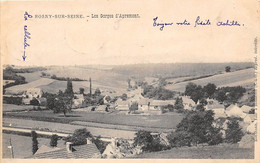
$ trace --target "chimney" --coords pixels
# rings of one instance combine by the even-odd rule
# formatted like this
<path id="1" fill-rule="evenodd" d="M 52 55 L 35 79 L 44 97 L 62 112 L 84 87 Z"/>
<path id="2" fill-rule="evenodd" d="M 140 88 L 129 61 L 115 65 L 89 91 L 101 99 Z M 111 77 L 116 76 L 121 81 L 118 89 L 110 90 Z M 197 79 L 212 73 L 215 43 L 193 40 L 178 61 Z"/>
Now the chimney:
<path id="1" fill-rule="evenodd" d="M 66 142 L 66 148 L 68 153 L 72 153 L 72 142 Z"/>
<path id="2" fill-rule="evenodd" d="M 92 144 L 92 141 L 88 138 L 86 138 L 87 144 Z"/>

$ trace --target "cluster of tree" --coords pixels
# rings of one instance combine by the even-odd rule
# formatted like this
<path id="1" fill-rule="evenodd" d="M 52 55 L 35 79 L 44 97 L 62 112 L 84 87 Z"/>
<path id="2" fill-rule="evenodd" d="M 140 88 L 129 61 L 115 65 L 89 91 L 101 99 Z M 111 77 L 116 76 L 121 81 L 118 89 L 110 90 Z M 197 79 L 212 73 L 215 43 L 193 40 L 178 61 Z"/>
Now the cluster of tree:
<path id="1" fill-rule="evenodd" d="M 102 138 L 99 136 L 95 138 L 86 128 L 82 128 L 84 129 L 76 129 L 73 134 L 72 136 L 65 137 L 64 139 L 65 143 L 67 142 L 71 142 L 72 144 L 76 146 L 77 145 L 83 145 L 87 143 L 87 139 L 88 139 L 97 146 L 97 147 L 102 154 L 105 149 L 107 144 L 107 143 L 103 141 L 99 138 Z"/>
<path id="2" fill-rule="evenodd" d="M 90 95 L 90 94 L 85 95 L 84 99 L 85 97 L 84 101 L 87 106 L 91 106 L 102 105 L 104 104 L 104 97 L 101 93 L 100 89 L 98 88 L 97 88 L 94 93 L 95 94 Z"/>
<path id="3" fill-rule="evenodd" d="M 6 67 L 3 71 L 3 80 L 12 80 L 16 81 L 14 83 L 10 83 L 6 85 L 3 87 L 4 89 L 15 85 L 24 84 L 28 82 L 26 82 L 24 77 L 16 74 L 16 73 L 12 67 Z"/>
<path id="4" fill-rule="evenodd" d="M 59 77 L 55 76 L 57 75 L 52 75 L 51 78 L 52 79 L 63 81 L 67 81 L 69 79 L 71 81 L 88 81 L 86 80 L 77 78 L 73 78 Z M 46 73 L 42 73 L 42 76 L 47 76 L 47 74 Z"/>
<path id="5" fill-rule="evenodd" d="M 178 124 L 177 129 L 176 131 L 171 133 L 168 137 L 169 140 L 172 147 L 191 146 L 201 144 L 216 145 L 223 142 L 232 143 L 236 143 L 240 141 L 243 135 L 241 128 L 238 123 L 238 119 L 231 119 L 228 123 L 228 127 L 226 131 L 226 137 L 223 139 L 221 131 L 221 128 L 215 127 L 213 126 L 214 118 L 214 114 L 211 110 L 207 111 L 206 112 L 202 105 L 198 105 L 196 109 L 196 111 L 192 111 L 188 113 L 184 119 Z"/>
<path id="6" fill-rule="evenodd" d="M 155 87 L 151 85 L 144 85 L 142 86 L 143 88 L 143 92 L 142 94 L 144 97 L 151 98 L 158 100 L 166 100 L 173 99 L 173 98 L 175 94 L 175 92 L 173 91 L 171 91 L 162 87 Z"/>
<path id="7" fill-rule="evenodd" d="M 169 147 L 161 143 L 159 138 L 158 136 L 154 136 L 148 131 L 140 130 L 135 134 L 134 141 L 134 146 L 141 146 L 142 151 L 147 152 L 151 152 L 164 150 L 169 149 Z"/>
<path id="8" fill-rule="evenodd" d="M 217 89 L 216 85 L 211 83 L 209 83 L 205 86 L 203 87 L 199 85 L 197 85 L 193 83 L 188 83 L 185 90 L 185 95 L 190 96 L 192 100 L 196 103 L 200 100 L 205 102 L 205 98 L 213 98 L 217 100 L 222 103 L 225 101 L 225 102 L 230 103 L 237 103 L 239 99 L 240 98 L 241 98 L 246 91 L 246 89 L 240 86 L 234 87 L 222 87 Z"/>
<path id="9" fill-rule="evenodd" d="M 34 97 L 31 101 L 30 99 L 30 105 L 39 106 L 40 105 L 39 101 L 35 98 Z"/>
<path id="10" fill-rule="evenodd" d="M 214 96 L 216 100 L 217 99 L 220 102 L 233 103 L 237 103 L 238 101 L 243 95 L 246 91 L 246 89 L 240 86 L 236 86 L 238 87 L 222 87 L 217 89 Z"/>
<path id="11" fill-rule="evenodd" d="M 214 113 L 211 111 L 195 111 L 193 112 L 189 112 L 186 116 L 177 126 L 177 130 L 171 134 L 168 138 L 170 141 L 172 147 L 189 146 L 205 143 L 212 145 L 218 144 L 222 142 L 222 136 L 219 128 L 215 128 L 212 124 L 214 120 L 214 116 L 213 118 Z"/>
<path id="12" fill-rule="evenodd" d="M 21 105 L 22 103 L 22 97 L 11 97 L 13 96 L 9 97 L 3 96 L 3 103 L 8 104 Z"/>
<path id="13" fill-rule="evenodd" d="M 14 69 L 12 70 L 16 73 L 33 73 L 34 72 L 48 70 L 46 68 L 42 67 L 32 67 L 28 68 L 24 68 Z"/>

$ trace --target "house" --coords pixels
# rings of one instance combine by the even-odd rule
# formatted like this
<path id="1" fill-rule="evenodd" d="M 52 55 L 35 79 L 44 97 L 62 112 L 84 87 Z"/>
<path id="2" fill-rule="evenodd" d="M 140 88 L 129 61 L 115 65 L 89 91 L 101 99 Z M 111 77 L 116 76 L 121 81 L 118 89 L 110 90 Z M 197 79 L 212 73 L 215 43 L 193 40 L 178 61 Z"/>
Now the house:
<path id="1" fill-rule="evenodd" d="M 130 105 L 130 101 L 123 101 L 123 100 L 119 98 L 115 103 L 117 111 L 118 110 L 126 111 L 127 110 L 128 112 Z"/>
<path id="2" fill-rule="evenodd" d="M 25 98 L 29 98 L 31 100 L 34 98 L 41 98 L 43 93 L 41 89 L 39 88 L 30 88 L 28 89 L 24 92 L 22 96 Z"/>
<path id="3" fill-rule="evenodd" d="M 193 110 L 193 109 L 196 105 L 196 103 L 191 99 L 187 96 L 180 96 L 180 98 L 182 98 L 183 103 L 185 111 L 186 110 Z"/>
<path id="4" fill-rule="evenodd" d="M 152 102 L 151 100 L 150 106 L 150 110 L 157 110 L 164 106 L 173 105 L 174 105 L 175 101 L 173 100 L 153 100 Z"/>
<path id="5" fill-rule="evenodd" d="M 84 95 L 82 94 L 74 94 L 73 102 L 72 107 L 72 108 L 76 108 L 83 107 L 84 103 Z"/>
<path id="6" fill-rule="evenodd" d="M 241 110 L 245 113 L 249 113 L 250 110 L 254 108 L 246 105 L 243 105 L 241 108 Z"/>
<path id="7" fill-rule="evenodd" d="M 99 111 L 108 112 L 108 106 L 106 105 L 100 105 L 96 107 L 95 111 Z"/>
<path id="8" fill-rule="evenodd" d="M 247 115 L 240 109 L 242 108 L 240 108 L 236 105 L 232 105 L 234 104 L 230 105 L 230 106 L 226 108 L 226 113 L 228 117 L 236 117 L 243 118 Z"/>
<path id="9" fill-rule="evenodd" d="M 223 109 L 226 107 L 222 104 L 221 104 L 217 101 L 213 99 L 207 99 L 207 105 L 205 106 L 205 110 L 219 109 Z"/>
<path id="10" fill-rule="evenodd" d="M 127 140 L 118 138 L 112 138 L 111 144 L 110 142 L 106 147 L 106 148 L 102 154 L 102 157 L 105 158 L 123 158 L 127 156 L 131 156 L 133 155 L 140 154 L 142 151 L 140 147 L 135 147 L 135 148 L 132 146 L 130 144 Z"/>
<path id="11" fill-rule="evenodd" d="M 255 134 L 256 133 L 257 125 L 257 121 L 255 120 L 254 122 L 250 124 L 247 128 L 247 132 L 250 133 Z"/>
<path id="12" fill-rule="evenodd" d="M 38 100 L 40 106 L 46 106 L 47 104 L 47 99 L 43 97 L 39 98 L 35 98 Z"/>
<path id="13" fill-rule="evenodd" d="M 45 146 L 40 147 L 34 155 L 29 158 L 40 159 L 78 159 L 97 158 L 101 158 L 101 155 L 95 144 L 89 143 L 84 145 L 74 146 L 73 146 L 71 142 L 67 142 L 65 148 L 49 148 Z"/>
<path id="14" fill-rule="evenodd" d="M 246 115 L 243 119 L 244 122 L 246 123 L 250 123 L 250 124 L 254 121 L 256 120 L 256 115 L 254 114 L 246 114 Z"/>
<path id="15" fill-rule="evenodd" d="M 226 118 L 227 116 L 226 112 L 224 108 L 217 108 L 215 109 L 211 109 L 214 113 L 214 119 L 222 118 Z"/>
<path id="16" fill-rule="evenodd" d="M 149 110 L 151 102 L 154 100 L 151 99 L 143 98 L 139 100 L 138 103 L 138 110 L 147 111 Z"/>

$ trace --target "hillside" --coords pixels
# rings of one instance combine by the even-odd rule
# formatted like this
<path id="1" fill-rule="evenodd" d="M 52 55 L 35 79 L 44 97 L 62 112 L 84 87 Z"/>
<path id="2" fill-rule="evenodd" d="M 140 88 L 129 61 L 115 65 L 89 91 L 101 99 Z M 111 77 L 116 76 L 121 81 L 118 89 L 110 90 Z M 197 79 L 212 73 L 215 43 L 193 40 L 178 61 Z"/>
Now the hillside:
<path id="1" fill-rule="evenodd" d="M 204 86 L 209 83 L 214 83 L 217 87 L 230 86 L 239 86 L 249 87 L 253 85 L 255 81 L 255 73 L 253 68 L 248 68 L 250 69 L 246 69 L 232 72 L 219 74 L 203 78 L 193 80 L 185 81 L 186 78 L 178 80 L 178 78 L 174 80 L 168 80 L 174 83 L 166 86 L 166 88 L 170 90 L 184 92 L 185 90 L 186 85 L 190 82 L 192 82 L 198 85 Z"/>

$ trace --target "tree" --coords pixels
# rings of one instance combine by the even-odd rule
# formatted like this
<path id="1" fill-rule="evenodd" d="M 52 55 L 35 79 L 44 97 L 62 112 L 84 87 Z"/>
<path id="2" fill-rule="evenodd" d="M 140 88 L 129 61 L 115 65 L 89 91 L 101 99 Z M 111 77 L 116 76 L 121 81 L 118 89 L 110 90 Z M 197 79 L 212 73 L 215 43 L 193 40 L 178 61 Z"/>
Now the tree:
<path id="1" fill-rule="evenodd" d="M 90 88 L 90 98 L 92 95 L 92 85 L 91 78 L 89 78 Z"/>
<path id="2" fill-rule="evenodd" d="M 67 94 L 62 92 L 63 91 L 59 91 L 57 99 L 55 99 L 54 106 L 55 106 L 53 112 L 54 110 L 54 113 L 64 112 L 63 113 L 66 118 L 66 113 L 71 110 L 72 106 L 72 98 L 71 96 Z"/>
<path id="3" fill-rule="evenodd" d="M 101 92 L 99 88 L 97 88 L 94 93 L 94 96 L 100 96 L 101 94 Z"/>
<path id="4" fill-rule="evenodd" d="M 85 139 L 89 138 L 92 139 L 93 137 L 91 133 L 85 128 L 81 129 L 76 129 L 73 134 L 72 136 L 69 136 L 65 138 L 64 139 L 65 142 L 72 142 L 74 146 L 75 145 L 83 145 L 87 143 L 87 140 Z"/>
<path id="5" fill-rule="evenodd" d="M 197 85 L 193 83 L 192 84 L 191 82 L 187 84 L 185 90 L 184 94 L 188 96 L 191 96 L 194 91 L 195 93 L 197 86 Z"/>
<path id="6" fill-rule="evenodd" d="M 36 98 L 32 98 L 34 99 L 30 100 L 30 105 L 39 106 L 40 105 L 38 100 Z"/>
<path id="7" fill-rule="evenodd" d="M 204 105 L 202 104 L 200 104 L 196 106 L 196 110 L 199 111 L 203 112 L 204 111 L 205 111 Z"/>
<path id="8" fill-rule="evenodd" d="M 65 94 L 70 95 L 68 96 L 73 96 L 74 95 L 73 90 L 72 82 L 68 77 L 67 80 L 67 89 L 65 90 Z"/>
<path id="9" fill-rule="evenodd" d="M 106 96 L 105 99 L 106 101 L 110 102 L 111 101 L 111 97 L 110 96 Z"/>
<path id="10" fill-rule="evenodd" d="M 180 113 L 184 111 L 184 107 L 182 98 L 178 98 L 180 97 L 176 98 L 175 105 L 174 103 L 173 109 L 176 110 L 178 111 L 176 112 L 180 112 Z"/>
<path id="11" fill-rule="evenodd" d="M 57 147 L 57 143 L 59 136 L 55 134 L 51 136 L 50 145 L 52 147 Z"/>
<path id="12" fill-rule="evenodd" d="M 141 146 L 143 151 L 151 151 L 152 149 L 152 144 L 153 138 L 151 134 L 152 133 L 147 131 L 141 130 L 139 131 L 135 134 L 134 141 L 134 146 Z"/>
<path id="13" fill-rule="evenodd" d="M 230 66 L 226 66 L 225 69 L 226 72 L 230 72 L 231 71 L 231 67 Z"/>
<path id="14" fill-rule="evenodd" d="M 31 131 L 32 143 L 32 153 L 35 154 L 36 153 L 38 149 L 38 145 L 37 134 L 35 131 Z"/>
<path id="15" fill-rule="evenodd" d="M 121 97 L 122 100 L 125 101 L 127 100 L 127 94 L 125 93 L 123 93 Z"/>
<path id="16" fill-rule="evenodd" d="M 131 79 L 129 78 L 127 79 L 128 87 L 128 88 L 132 88 L 131 83 Z"/>
<path id="17" fill-rule="evenodd" d="M 183 120 L 177 125 L 177 129 L 170 141 L 173 147 L 174 146 L 188 146 L 200 144 L 200 143 L 217 144 L 221 142 L 219 137 L 220 133 L 218 129 L 214 128 L 212 124 L 214 120 L 213 114 L 214 115 L 213 111 L 209 110 L 211 111 L 201 111 L 189 112 Z"/>
<path id="18" fill-rule="evenodd" d="M 84 88 L 79 88 L 79 90 L 80 94 L 84 94 Z"/>
<path id="19" fill-rule="evenodd" d="M 215 84 L 209 83 L 207 85 L 203 87 L 204 92 L 206 93 L 207 97 L 210 97 L 211 98 L 214 94 L 216 92 L 216 88 L 217 88 Z"/>
<path id="20" fill-rule="evenodd" d="M 54 94 L 47 94 L 46 96 L 47 102 L 47 106 L 46 104 L 47 109 L 53 110 L 55 106 L 55 101 L 56 95 Z"/>
<path id="21" fill-rule="evenodd" d="M 235 143 L 239 142 L 242 138 L 243 134 L 244 135 L 242 131 L 242 129 L 239 125 L 238 120 L 233 118 L 233 119 L 230 120 L 227 124 L 226 137 L 225 139 L 227 143 Z"/>
<path id="22" fill-rule="evenodd" d="M 138 111 L 138 103 L 137 102 L 133 102 L 129 108 L 129 111 L 132 112 L 133 111 L 134 113 L 137 109 Z"/>

